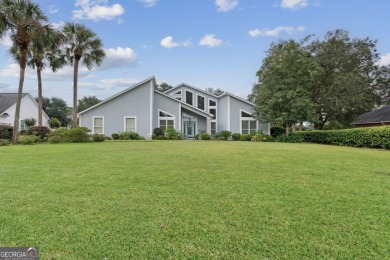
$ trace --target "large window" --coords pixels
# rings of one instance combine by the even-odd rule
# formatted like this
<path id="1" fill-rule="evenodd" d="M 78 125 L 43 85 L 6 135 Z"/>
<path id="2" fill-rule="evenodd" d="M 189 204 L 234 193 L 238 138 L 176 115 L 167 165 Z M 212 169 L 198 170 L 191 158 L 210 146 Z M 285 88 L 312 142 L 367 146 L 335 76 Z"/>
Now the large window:
<path id="1" fill-rule="evenodd" d="M 203 96 L 197 95 L 197 108 L 202 109 L 200 110 L 205 110 L 205 98 Z"/>
<path id="2" fill-rule="evenodd" d="M 213 119 L 216 120 L 217 118 L 217 116 L 216 109 L 214 108 L 210 109 L 209 108 L 209 113 L 213 115 Z"/>
<path id="3" fill-rule="evenodd" d="M 254 133 L 257 129 L 257 122 L 253 117 L 253 115 L 247 112 L 243 111 L 241 111 L 241 134 L 250 134 Z"/>
<path id="4" fill-rule="evenodd" d="M 104 117 L 94 117 L 93 120 L 93 133 L 96 134 L 104 134 Z"/>
<path id="5" fill-rule="evenodd" d="M 125 117 L 124 124 L 125 122 L 125 124 L 124 128 L 125 132 L 136 132 L 136 118 L 134 117 Z"/>
<path id="6" fill-rule="evenodd" d="M 186 91 L 186 103 L 190 105 L 193 105 L 193 93 L 188 91 Z"/>
<path id="7" fill-rule="evenodd" d="M 20 130 L 22 131 L 23 130 L 27 130 L 27 125 L 25 124 L 25 120 L 21 120 L 20 123 Z"/>
<path id="8" fill-rule="evenodd" d="M 256 125 L 256 120 L 242 120 L 241 123 L 241 133 L 244 134 L 251 134 L 255 132 L 257 130 Z"/>
<path id="9" fill-rule="evenodd" d="M 162 111 L 159 111 L 159 128 L 165 130 L 169 128 L 174 128 L 174 119 L 175 119 L 173 115 L 167 113 Z"/>
<path id="10" fill-rule="evenodd" d="M 217 133 L 216 124 L 216 122 L 211 122 L 211 134 L 214 135 Z"/>

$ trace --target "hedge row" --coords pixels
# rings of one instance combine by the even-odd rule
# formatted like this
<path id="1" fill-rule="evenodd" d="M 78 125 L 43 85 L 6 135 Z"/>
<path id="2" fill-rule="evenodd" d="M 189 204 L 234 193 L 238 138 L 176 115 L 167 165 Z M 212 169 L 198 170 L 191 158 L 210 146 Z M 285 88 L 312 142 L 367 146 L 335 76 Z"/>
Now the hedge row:
<path id="1" fill-rule="evenodd" d="M 386 149 L 390 149 L 390 126 L 385 126 L 381 127 L 359 128 L 350 129 L 338 130 L 329 130 L 323 131 L 319 130 L 307 131 L 297 131 L 289 135 L 295 139 L 300 138 L 305 142 L 336 145 L 341 145 L 357 147 L 380 148 Z"/>

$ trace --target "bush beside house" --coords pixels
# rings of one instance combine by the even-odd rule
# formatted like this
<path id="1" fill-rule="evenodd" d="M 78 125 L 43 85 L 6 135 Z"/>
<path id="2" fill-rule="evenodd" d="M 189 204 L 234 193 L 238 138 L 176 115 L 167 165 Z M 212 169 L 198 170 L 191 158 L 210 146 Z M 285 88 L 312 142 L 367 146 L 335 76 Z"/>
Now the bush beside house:
<path id="1" fill-rule="evenodd" d="M 320 131 L 322 130 L 304 131 L 299 131 L 292 133 L 286 137 L 283 137 L 286 139 L 281 138 L 277 141 L 291 142 L 293 141 L 297 142 L 300 141 L 323 144 L 340 145 L 356 147 L 379 148 L 390 149 L 390 126 L 385 126 L 381 127 L 359 128 L 350 129 L 336 130 Z"/>

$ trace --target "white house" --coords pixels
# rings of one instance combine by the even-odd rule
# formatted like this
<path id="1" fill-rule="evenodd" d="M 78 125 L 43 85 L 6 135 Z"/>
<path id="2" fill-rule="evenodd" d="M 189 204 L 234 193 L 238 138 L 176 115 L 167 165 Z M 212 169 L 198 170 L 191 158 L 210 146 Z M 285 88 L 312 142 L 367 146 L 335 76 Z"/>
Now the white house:
<path id="1" fill-rule="evenodd" d="M 0 93 L 0 124 L 7 125 L 12 125 L 13 127 L 15 116 L 17 96 L 17 93 Z M 22 96 L 20 111 L 20 115 L 19 130 L 25 130 L 26 126 L 24 122 L 25 119 L 32 118 L 38 119 L 38 105 L 34 98 L 28 93 L 23 93 Z M 42 125 L 49 127 L 49 118 L 44 111 L 43 113 L 42 120 Z"/>

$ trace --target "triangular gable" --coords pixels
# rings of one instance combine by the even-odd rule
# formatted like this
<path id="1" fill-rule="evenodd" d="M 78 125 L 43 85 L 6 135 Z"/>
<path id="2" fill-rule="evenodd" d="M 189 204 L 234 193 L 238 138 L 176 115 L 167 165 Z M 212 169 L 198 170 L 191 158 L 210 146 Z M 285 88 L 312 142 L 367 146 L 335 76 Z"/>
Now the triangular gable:
<path id="1" fill-rule="evenodd" d="M 78 115 L 80 115 L 97 107 L 108 102 L 113 99 L 126 93 L 137 88 L 137 87 L 141 86 L 150 81 L 152 81 L 153 85 L 156 86 L 157 86 L 157 84 L 154 76 L 151 77 L 134 85 L 112 96 L 93 106 L 85 110 L 78 113 Z"/>

